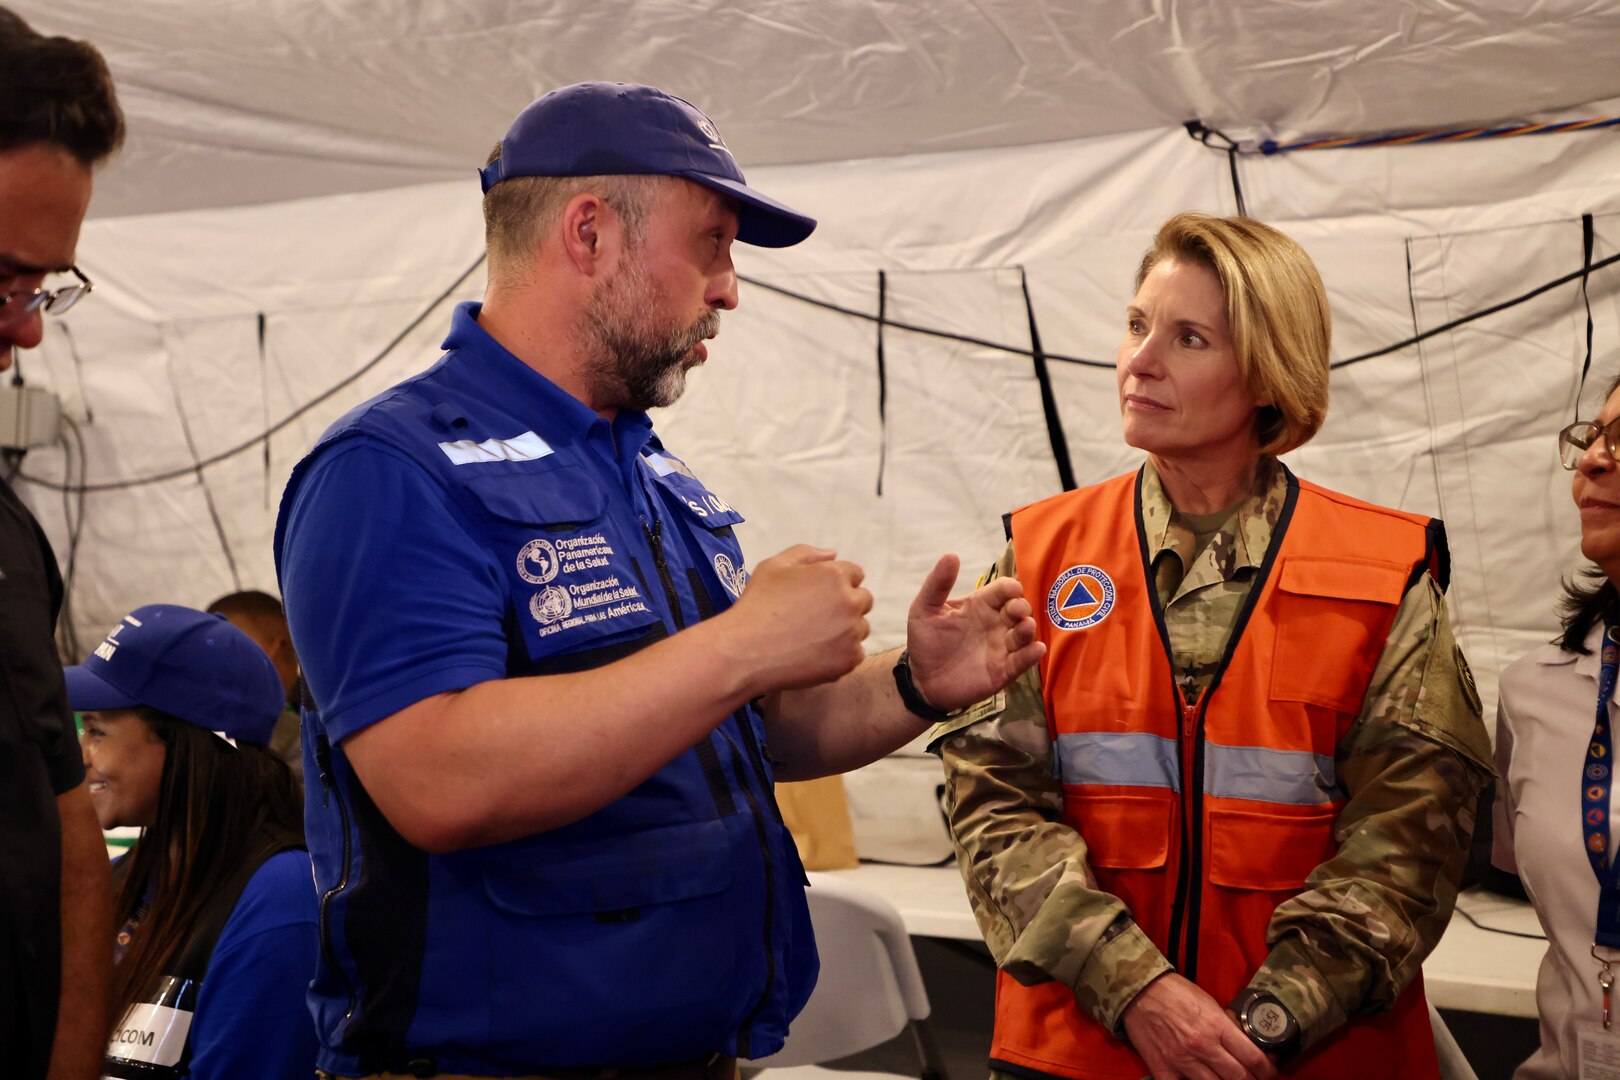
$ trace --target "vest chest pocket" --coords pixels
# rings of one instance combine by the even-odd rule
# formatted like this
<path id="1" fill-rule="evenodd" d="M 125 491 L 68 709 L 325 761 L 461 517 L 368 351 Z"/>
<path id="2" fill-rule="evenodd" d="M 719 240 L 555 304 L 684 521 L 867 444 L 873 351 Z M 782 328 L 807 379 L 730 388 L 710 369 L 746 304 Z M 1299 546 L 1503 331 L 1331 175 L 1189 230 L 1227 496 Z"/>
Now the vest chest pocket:
<path id="1" fill-rule="evenodd" d="M 1086 862 L 1095 869 L 1150 870 L 1164 867 L 1168 863 L 1171 831 L 1175 814 L 1174 795 L 1167 789 L 1143 794 L 1081 794 L 1065 791 L 1065 818 L 1079 830 L 1087 846 Z"/>
<path id="2" fill-rule="evenodd" d="M 1337 809 L 1313 810 L 1300 816 L 1212 807 L 1209 812 L 1209 881 L 1215 885 L 1244 890 L 1285 891 L 1301 889 L 1311 872 L 1338 851 L 1333 832 Z"/>
<path id="3" fill-rule="evenodd" d="M 591 1065 L 614 1060 L 651 1064 L 647 1052 L 693 1058 L 720 1044 L 739 1025 L 764 983 L 764 956 L 756 958 L 765 915 L 758 875 L 737 872 L 753 836 L 752 822 L 739 818 L 699 822 L 618 835 L 542 836 L 488 858 L 482 880 L 489 907 L 482 927 L 490 958 L 490 984 L 502 990 L 488 998 L 490 1053 L 503 1060 L 532 1061 L 538 1052 L 559 1066 Z"/>
<path id="4" fill-rule="evenodd" d="M 576 466 L 558 465 L 544 469 L 469 477 L 463 488 L 486 515 L 482 537 L 502 563 L 519 633 L 531 660 L 596 647 L 643 633 L 663 619 L 644 591 L 646 586 L 627 540 L 615 527 L 601 491 L 591 477 Z"/>
<path id="5" fill-rule="evenodd" d="M 1353 715 L 1359 713 L 1370 677 L 1407 584 L 1411 567 L 1382 561 L 1292 556 L 1282 562 L 1275 600 L 1276 639 L 1270 690 L 1273 699 L 1302 702 Z"/>

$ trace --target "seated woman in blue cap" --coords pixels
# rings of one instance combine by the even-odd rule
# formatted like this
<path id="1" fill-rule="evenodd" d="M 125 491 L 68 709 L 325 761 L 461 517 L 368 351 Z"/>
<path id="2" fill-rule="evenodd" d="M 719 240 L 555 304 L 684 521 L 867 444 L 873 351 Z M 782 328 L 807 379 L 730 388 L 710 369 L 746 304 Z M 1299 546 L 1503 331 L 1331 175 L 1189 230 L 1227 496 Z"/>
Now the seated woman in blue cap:
<path id="1" fill-rule="evenodd" d="M 318 949 L 317 902 L 303 836 L 299 792 L 285 762 L 265 748 L 283 705 L 284 690 L 269 656 L 222 617 L 172 605 L 151 605 L 127 614 L 83 664 L 65 670 L 72 707 L 83 715 L 82 747 L 92 801 L 102 827 L 135 826 L 144 830 L 132 850 L 115 864 L 116 921 L 113 1027 L 104 1076 L 249 1080 L 312 1076 L 317 1049 L 313 1020 L 304 1001 Z"/>

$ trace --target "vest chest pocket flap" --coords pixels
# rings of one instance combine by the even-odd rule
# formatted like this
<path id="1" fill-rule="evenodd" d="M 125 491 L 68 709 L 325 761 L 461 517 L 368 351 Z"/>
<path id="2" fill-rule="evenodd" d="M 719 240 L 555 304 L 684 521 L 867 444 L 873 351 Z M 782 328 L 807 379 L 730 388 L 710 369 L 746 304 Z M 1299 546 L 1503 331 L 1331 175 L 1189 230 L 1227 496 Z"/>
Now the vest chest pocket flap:
<path id="1" fill-rule="evenodd" d="M 1277 588 L 1275 656 L 1271 675 L 1271 696 L 1275 699 L 1308 703 L 1352 715 L 1359 713 L 1368 677 L 1378 657 L 1411 573 L 1411 567 L 1396 563 L 1368 560 L 1296 556 L 1284 559 Z"/>
<path id="2" fill-rule="evenodd" d="M 462 482 L 462 487 L 491 515 L 506 522 L 559 530 L 569 525 L 580 525 L 593 522 L 601 516 L 605 505 L 602 493 L 585 471 L 574 465 L 551 465 L 546 468 L 468 476 Z"/>
<path id="3" fill-rule="evenodd" d="M 511 857 L 485 869 L 485 890 L 495 907 L 514 916 L 539 917 L 610 913 L 712 895 L 728 889 L 733 877 L 731 842 L 724 820 L 680 824 L 618 836 L 599 835 L 566 839 L 541 837 L 512 847 Z"/>
<path id="4" fill-rule="evenodd" d="M 641 541 L 607 513 L 603 494 L 586 472 L 574 466 L 549 464 L 547 468 L 468 477 L 462 488 L 488 519 L 474 533 L 481 536 L 502 565 L 518 629 L 532 659 L 604 645 L 642 632 L 663 620 L 647 593 L 646 569 L 635 560 L 632 545 Z"/>

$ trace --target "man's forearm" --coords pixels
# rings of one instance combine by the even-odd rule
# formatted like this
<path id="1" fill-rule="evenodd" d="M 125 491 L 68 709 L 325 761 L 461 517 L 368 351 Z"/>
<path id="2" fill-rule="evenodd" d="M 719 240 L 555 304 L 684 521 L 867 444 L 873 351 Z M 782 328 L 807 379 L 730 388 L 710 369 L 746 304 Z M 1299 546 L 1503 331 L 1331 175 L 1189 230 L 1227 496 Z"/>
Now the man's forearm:
<path id="1" fill-rule="evenodd" d="M 82 784 L 57 798 L 62 840 L 61 923 L 62 942 L 61 994 L 49 1076 L 51 1080 L 93 1080 L 100 1075 L 110 1022 L 109 1005 L 112 937 L 112 905 L 109 864 L 104 840 L 89 799 L 87 787 Z"/>
<path id="2" fill-rule="evenodd" d="M 847 771 L 875 761 L 923 733 L 930 722 L 910 712 L 901 700 L 892 674 L 900 649 L 867 656 L 856 669 L 838 680 L 809 688 L 778 693 L 764 699 L 764 714 L 778 781 L 800 781 Z"/>

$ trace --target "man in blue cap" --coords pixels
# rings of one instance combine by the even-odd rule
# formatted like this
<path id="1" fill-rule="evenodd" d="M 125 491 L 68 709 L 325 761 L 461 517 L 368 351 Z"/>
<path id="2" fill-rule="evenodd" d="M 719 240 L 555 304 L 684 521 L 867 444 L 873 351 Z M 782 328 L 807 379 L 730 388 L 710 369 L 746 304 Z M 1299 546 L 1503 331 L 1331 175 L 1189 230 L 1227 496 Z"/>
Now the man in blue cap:
<path id="1" fill-rule="evenodd" d="M 520 114 L 483 170 L 490 277 L 484 303 L 459 307 L 440 362 L 338 420 L 292 474 L 275 539 L 282 589 L 309 693 L 304 716 L 309 841 L 322 902 L 323 953 L 311 995 L 328 1075 L 597 1077 L 624 1071 L 659 1080 L 727 1078 L 743 1059 L 775 1052 L 813 985 L 817 965 L 796 851 L 774 805 L 773 779 L 805 779 L 862 765 L 920 733 L 928 721 L 991 695 L 1040 656 L 1029 608 L 1010 579 L 950 601 L 957 560 L 942 557 L 910 608 L 907 653 L 862 656 L 870 604 L 860 569 L 830 551 L 799 544 L 747 570 L 732 528 L 744 519 L 656 438 L 645 409 L 672 403 L 738 296 L 732 242 L 784 247 L 807 238 L 815 221 L 750 189 L 714 124 L 691 104 L 650 87 L 589 82 L 544 95 Z"/>

